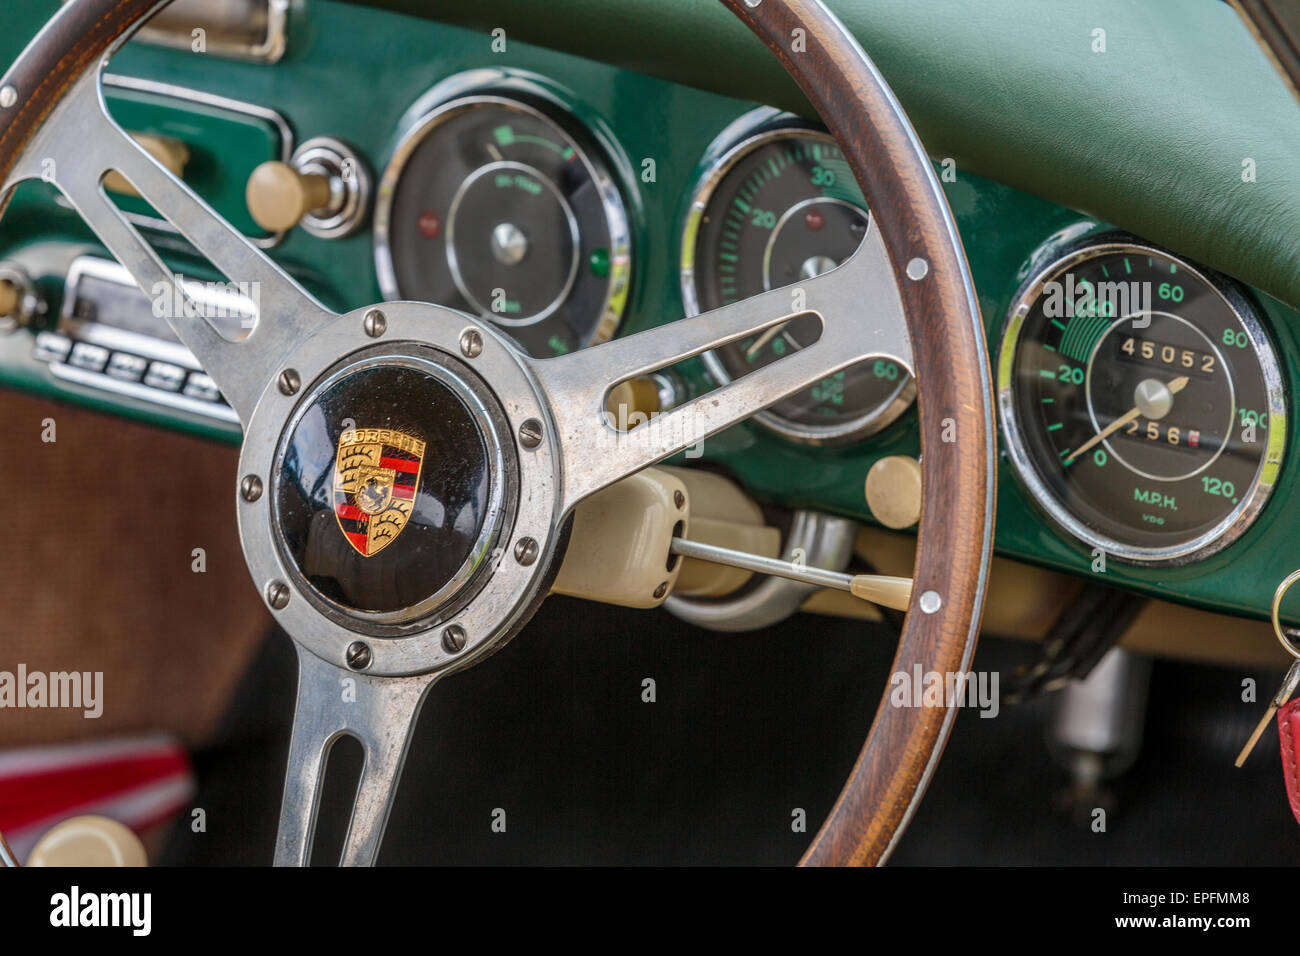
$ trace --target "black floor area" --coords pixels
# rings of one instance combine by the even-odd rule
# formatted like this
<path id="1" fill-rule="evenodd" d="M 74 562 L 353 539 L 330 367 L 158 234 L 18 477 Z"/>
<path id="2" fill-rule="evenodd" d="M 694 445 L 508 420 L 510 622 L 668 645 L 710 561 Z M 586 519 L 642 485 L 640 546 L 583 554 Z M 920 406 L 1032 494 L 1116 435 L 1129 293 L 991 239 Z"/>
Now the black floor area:
<path id="1" fill-rule="evenodd" d="M 811 834 L 791 832 L 792 812 L 801 807 L 814 830 L 833 802 L 889 678 L 894 638 L 891 628 L 805 615 L 765 632 L 724 636 L 694 629 L 661 612 L 635 611 L 552 598 L 518 639 L 479 666 L 435 685 L 417 731 L 380 861 L 395 864 L 789 864 L 796 861 Z M 1044 746 L 1046 701 L 1004 707 L 994 720 L 963 711 L 930 790 L 892 861 L 897 864 L 1285 864 L 1300 861 L 1300 830 L 1285 804 L 1276 733 L 1269 733 L 1244 771 L 1231 763 L 1263 706 L 1240 701 L 1240 672 L 1156 661 L 1145 739 L 1136 767 L 1112 785 L 1114 801 L 1105 833 L 1094 833 L 1055 807 L 1067 779 Z M 294 688 L 294 657 L 286 636 L 270 638 L 232 709 L 222 744 L 195 756 L 207 832 L 193 834 L 187 818 L 174 830 L 162 864 L 265 864 L 271 859 Z M 975 667 L 1007 674 L 1037 654 L 1036 646 L 986 638 Z M 337 799 L 326 799 L 321 819 L 338 842 Z M 1281 675 L 1255 675 L 1267 696 Z M 645 678 L 655 680 L 655 703 L 642 702 Z M 491 827 L 497 809 L 505 810 L 505 833 Z"/>

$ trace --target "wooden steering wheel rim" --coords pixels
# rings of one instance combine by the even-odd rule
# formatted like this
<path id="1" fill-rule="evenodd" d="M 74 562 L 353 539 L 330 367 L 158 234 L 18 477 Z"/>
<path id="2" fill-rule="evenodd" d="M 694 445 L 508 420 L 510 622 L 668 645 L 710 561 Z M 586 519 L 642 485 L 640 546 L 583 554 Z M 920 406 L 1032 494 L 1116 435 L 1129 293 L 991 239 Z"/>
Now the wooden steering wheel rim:
<path id="1" fill-rule="evenodd" d="M 992 542 L 995 500 L 991 377 L 983 326 L 960 239 L 935 173 L 900 105 L 856 41 L 819 0 L 722 0 L 772 51 L 801 88 L 836 139 L 859 182 L 888 251 L 902 299 L 913 348 L 922 452 L 923 495 L 911 602 L 891 673 L 967 672 L 977 643 Z M 800 862 L 805 865 L 876 865 L 886 860 L 923 795 L 957 715 L 952 700 L 941 707 L 891 707 L 887 688 L 854 766 L 832 810 Z M 921 603 L 929 593 L 938 597 L 939 607 L 928 614 Z M 802 29 L 805 52 L 794 53 L 791 39 Z"/>
<path id="2" fill-rule="evenodd" d="M 861 186 L 888 251 L 905 310 L 914 353 L 922 450 L 923 495 L 912 600 L 893 665 L 893 673 L 967 672 L 977 641 L 992 543 L 994 457 L 991 380 L 984 333 L 961 242 L 934 172 L 898 102 L 855 40 L 819 0 L 722 0 L 773 52 L 806 95 L 840 145 Z M 863 747 L 833 809 L 800 864 L 878 864 L 886 859 L 918 804 L 946 742 L 957 710 L 950 701 L 939 707 L 892 707 L 885 691 Z M 31 138 L 72 83 L 165 0 L 74 0 L 31 42 L 5 78 L 17 95 L 12 105 L 0 108 L 0 181 L 5 178 Z"/>

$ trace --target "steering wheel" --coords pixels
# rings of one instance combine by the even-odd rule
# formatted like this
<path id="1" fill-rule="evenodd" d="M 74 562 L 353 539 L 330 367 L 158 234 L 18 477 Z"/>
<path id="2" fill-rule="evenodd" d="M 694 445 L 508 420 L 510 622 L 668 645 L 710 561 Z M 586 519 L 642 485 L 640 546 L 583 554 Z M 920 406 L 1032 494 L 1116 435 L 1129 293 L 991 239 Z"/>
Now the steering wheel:
<path id="1" fill-rule="evenodd" d="M 103 66 L 126 37 L 168 0 L 72 0 L 49 22 L 0 81 L 0 198 L 25 179 L 51 180 L 148 295 L 189 305 L 181 281 L 104 193 L 104 176 L 119 173 L 208 260 L 258 304 L 257 323 L 239 342 L 225 337 L 194 308 L 173 308 L 167 319 L 239 415 L 245 434 L 235 480 L 242 547 L 255 585 L 298 650 L 297 702 L 275 856 L 276 864 L 308 863 L 328 748 L 344 734 L 358 738 L 366 753 L 341 862 L 374 863 L 420 706 L 437 680 L 481 661 L 517 634 L 546 595 L 564 553 L 574 507 L 589 496 L 861 360 L 886 357 L 913 372 L 917 382 L 924 490 L 912 597 L 893 666 L 896 672 L 967 672 L 976 645 L 989 560 L 994 509 L 992 397 L 983 328 L 960 240 L 934 171 L 898 102 L 854 38 L 820 0 L 721 0 L 776 54 L 836 138 L 863 189 L 875 224 L 857 252 L 839 268 L 805 282 L 559 358 L 533 359 L 482 319 L 428 303 L 388 302 L 338 315 L 326 308 L 127 135 L 107 114 L 101 83 Z M 885 693 L 844 790 L 801 861 L 813 864 L 871 864 L 885 861 L 911 817 L 939 760 L 956 706 L 894 707 Z M 665 413 L 656 429 L 615 430 L 602 412 L 613 386 L 806 314 L 817 315 L 822 331 L 814 344 Z"/>

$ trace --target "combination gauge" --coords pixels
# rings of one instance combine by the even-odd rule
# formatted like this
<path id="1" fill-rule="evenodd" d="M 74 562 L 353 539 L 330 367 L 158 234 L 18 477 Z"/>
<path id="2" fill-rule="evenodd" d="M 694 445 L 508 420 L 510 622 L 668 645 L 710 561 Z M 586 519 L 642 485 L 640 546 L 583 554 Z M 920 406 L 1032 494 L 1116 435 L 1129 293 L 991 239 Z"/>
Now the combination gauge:
<path id="1" fill-rule="evenodd" d="M 626 306 L 631 266 L 629 221 L 622 197 L 598 144 L 573 118 L 545 99 L 511 93 L 480 92 L 444 102 L 418 119 L 403 138 L 381 180 L 376 205 L 376 267 L 384 296 L 424 301 L 459 309 L 494 322 L 538 358 L 564 354 L 612 338 Z"/>

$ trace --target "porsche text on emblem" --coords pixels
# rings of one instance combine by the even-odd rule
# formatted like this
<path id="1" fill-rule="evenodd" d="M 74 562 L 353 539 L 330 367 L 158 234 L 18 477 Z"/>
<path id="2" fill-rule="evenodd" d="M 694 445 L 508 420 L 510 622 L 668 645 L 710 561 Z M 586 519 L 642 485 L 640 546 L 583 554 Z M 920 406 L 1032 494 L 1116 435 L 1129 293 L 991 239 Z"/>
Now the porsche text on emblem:
<path id="1" fill-rule="evenodd" d="M 398 537 L 407 525 L 413 509 L 425 450 L 425 442 L 403 432 L 389 429 L 358 429 L 345 430 L 339 437 L 334 475 L 334 507 L 338 526 L 355 551 L 366 557 L 374 555 Z"/>

